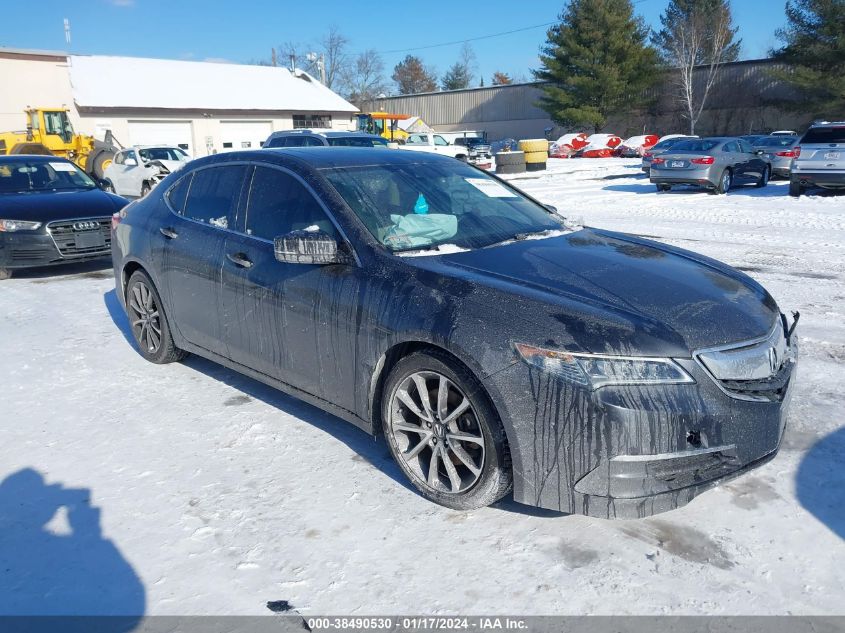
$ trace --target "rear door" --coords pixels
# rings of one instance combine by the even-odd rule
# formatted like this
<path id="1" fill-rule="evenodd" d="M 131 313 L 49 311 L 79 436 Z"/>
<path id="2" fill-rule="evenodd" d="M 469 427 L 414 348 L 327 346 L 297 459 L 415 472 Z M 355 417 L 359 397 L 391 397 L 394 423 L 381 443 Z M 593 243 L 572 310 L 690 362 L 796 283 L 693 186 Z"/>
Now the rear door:
<path id="1" fill-rule="evenodd" d="M 169 293 L 170 312 L 175 325 L 186 340 L 202 348 L 223 355 L 226 351 L 220 328 L 220 283 L 223 247 L 228 227 L 234 223 L 247 169 L 245 164 L 227 164 L 198 169 L 179 180 L 166 194 L 166 199 L 173 212 L 152 235 L 154 254 L 159 259 L 159 269 Z"/>
<path id="2" fill-rule="evenodd" d="M 256 166 L 252 174 L 243 214 L 239 217 L 238 232 L 228 234 L 225 241 L 222 275 L 222 326 L 230 357 L 239 363 L 350 410 L 354 408 L 355 338 L 349 334 L 358 301 L 359 268 L 355 266 L 327 266 L 278 262 L 275 257 L 273 239 L 295 230 L 321 230 L 340 240 L 340 234 L 321 203 L 298 175 L 285 169 L 272 166 Z"/>

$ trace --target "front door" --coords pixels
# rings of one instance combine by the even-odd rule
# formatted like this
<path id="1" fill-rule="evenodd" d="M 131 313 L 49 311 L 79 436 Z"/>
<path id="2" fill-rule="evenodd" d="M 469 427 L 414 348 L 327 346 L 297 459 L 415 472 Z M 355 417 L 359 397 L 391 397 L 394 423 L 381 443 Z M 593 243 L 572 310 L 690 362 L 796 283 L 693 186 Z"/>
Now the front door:
<path id="1" fill-rule="evenodd" d="M 354 407 L 355 340 L 348 335 L 357 303 L 360 268 L 354 266 L 298 264 L 278 262 L 275 257 L 273 239 L 295 230 L 321 230 L 341 240 L 339 232 L 316 197 L 298 176 L 286 170 L 268 166 L 256 166 L 251 179 L 245 212 L 239 220 L 238 233 L 230 233 L 225 240 L 222 273 L 222 328 L 230 359 L 350 410 Z"/>

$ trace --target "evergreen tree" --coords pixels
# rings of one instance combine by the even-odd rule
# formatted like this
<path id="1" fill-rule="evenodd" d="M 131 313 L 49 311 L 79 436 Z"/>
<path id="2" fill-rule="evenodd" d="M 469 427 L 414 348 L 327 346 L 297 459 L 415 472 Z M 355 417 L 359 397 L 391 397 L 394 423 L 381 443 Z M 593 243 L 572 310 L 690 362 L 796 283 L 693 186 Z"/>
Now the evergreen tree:
<path id="1" fill-rule="evenodd" d="M 544 94 L 539 104 L 557 124 L 564 126 L 590 126 L 597 130 L 602 128 L 611 114 L 636 106 L 643 102 L 645 90 L 656 81 L 657 53 L 647 43 L 649 30 L 642 20 L 634 15 L 631 0 L 571 0 L 559 17 L 560 22 L 547 31 L 547 41 L 540 51 L 541 69 L 533 72 L 536 78 L 549 83 L 542 87 Z"/>
<path id="2" fill-rule="evenodd" d="M 424 92 L 432 92 L 437 90 L 437 81 L 434 72 L 426 68 L 423 63 L 419 58 L 412 55 L 407 55 L 404 60 L 395 66 L 392 78 L 397 84 L 399 94 L 414 94 Z"/>
<path id="3" fill-rule="evenodd" d="M 776 33 L 785 44 L 783 48 L 773 51 L 774 57 L 788 65 L 788 71 L 776 73 L 779 78 L 793 85 L 801 94 L 802 99 L 792 104 L 795 108 L 805 111 L 810 110 L 814 116 L 842 116 L 845 112 L 845 0 L 788 0 L 786 10 L 788 25 Z"/>
<path id="4" fill-rule="evenodd" d="M 468 70 L 464 64 L 460 62 L 456 62 L 449 69 L 443 77 L 441 83 L 443 90 L 455 90 L 468 88 L 470 83 L 471 78 Z"/>

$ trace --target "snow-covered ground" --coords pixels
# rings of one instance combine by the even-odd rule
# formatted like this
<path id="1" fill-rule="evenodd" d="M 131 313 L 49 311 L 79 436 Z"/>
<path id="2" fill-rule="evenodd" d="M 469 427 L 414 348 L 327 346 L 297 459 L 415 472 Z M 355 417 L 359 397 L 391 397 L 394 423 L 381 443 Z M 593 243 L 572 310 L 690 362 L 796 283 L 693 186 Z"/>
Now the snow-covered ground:
<path id="1" fill-rule="evenodd" d="M 110 269 L 91 265 L 29 273 L 0 284 L 0 603 L 0 613 L 89 611 L 161 614 L 269 614 L 266 602 L 285 600 L 301 614 L 469 613 L 586 614 L 832 614 L 845 612 L 845 366 L 845 196 L 821 195 L 790 199 L 782 182 L 716 196 L 693 190 L 657 194 L 632 160 L 551 160 L 548 173 L 512 176 L 511 181 L 583 224 L 639 234 L 705 253 L 741 268 L 766 285 L 784 309 L 799 310 L 802 352 L 798 382 L 783 450 L 775 460 L 745 477 L 704 494 L 682 509 L 647 520 L 609 521 L 540 511 L 508 501 L 473 513 L 455 512 L 426 502 L 406 484 L 384 445 L 338 419 L 197 357 L 165 367 L 147 364 L 130 345 L 126 320 L 114 295 Z"/>

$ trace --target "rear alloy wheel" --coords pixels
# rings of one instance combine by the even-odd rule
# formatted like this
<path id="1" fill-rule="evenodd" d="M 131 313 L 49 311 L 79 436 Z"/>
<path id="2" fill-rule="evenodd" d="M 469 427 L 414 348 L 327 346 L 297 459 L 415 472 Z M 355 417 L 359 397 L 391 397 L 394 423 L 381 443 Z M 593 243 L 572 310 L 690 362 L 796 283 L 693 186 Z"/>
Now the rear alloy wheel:
<path id="1" fill-rule="evenodd" d="M 151 362 L 158 364 L 163 364 L 181 360 L 187 354 L 174 345 L 171 334 L 159 295 L 148 276 L 143 271 L 136 271 L 129 280 L 126 291 L 126 307 L 133 336 L 142 356 Z"/>
<path id="2" fill-rule="evenodd" d="M 433 352 L 415 354 L 400 361 L 392 371 L 386 384 L 383 410 L 384 432 L 393 457 L 414 486 L 428 499 L 447 507 L 459 510 L 470 510 L 489 505 L 507 494 L 511 486 L 510 458 L 501 422 L 474 377 L 464 368 L 458 366 L 445 355 Z"/>
<path id="3" fill-rule="evenodd" d="M 726 169 L 721 175 L 719 183 L 716 188 L 716 193 L 721 194 L 726 194 L 729 190 L 731 186 L 732 182 L 732 173 L 730 169 Z"/>
<path id="4" fill-rule="evenodd" d="M 791 179 L 789 189 L 789 195 L 793 197 L 800 197 L 803 192 L 803 188 L 798 180 Z"/>
<path id="5" fill-rule="evenodd" d="M 764 169 L 763 174 L 762 172 L 760 179 L 756 183 L 756 187 L 760 188 L 765 187 L 768 183 L 770 179 L 771 175 L 771 168 L 767 165 Z"/>

